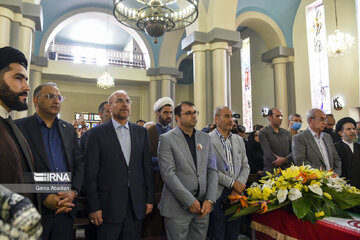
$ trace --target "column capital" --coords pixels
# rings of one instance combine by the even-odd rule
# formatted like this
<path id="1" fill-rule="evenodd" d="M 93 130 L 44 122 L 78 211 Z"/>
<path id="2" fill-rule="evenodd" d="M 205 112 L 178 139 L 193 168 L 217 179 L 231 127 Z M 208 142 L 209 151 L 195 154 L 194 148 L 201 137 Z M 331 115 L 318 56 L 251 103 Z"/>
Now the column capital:
<path id="1" fill-rule="evenodd" d="M 269 50 L 269 51 L 262 54 L 262 61 L 271 63 L 272 62 L 274 58 L 288 58 L 286 57 L 294 56 L 294 50 L 295 49 L 286 47 L 280 46 Z"/>
<path id="2" fill-rule="evenodd" d="M 271 63 L 274 65 L 279 64 L 286 64 L 288 62 L 288 58 L 286 57 L 276 57 L 278 58 L 273 58 Z"/>
<path id="3" fill-rule="evenodd" d="M 21 0 L 4 0 L 0 2 L 0 15 L 2 15 L 9 18 L 9 19 L 14 20 L 20 22 L 24 25 L 29 27 L 33 24 L 29 24 L 30 19 L 34 24 L 33 29 L 37 31 L 42 31 L 43 29 L 43 19 L 42 6 L 38 4 L 28 3 L 29 2 L 24 2 Z M 8 9 L 10 11 L 5 11 L 4 8 Z M 20 15 L 23 17 L 21 18 L 18 16 L 15 15 Z"/>
<path id="4" fill-rule="evenodd" d="M 203 45 L 207 43 L 226 42 L 227 44 L 231 46 L 241 42 L 240 33 L 236 31 L 232 31 L 230 30 L 218 28 L 214 28 L 209 32 L 208 33 L 195 31 L 188 36 L 182 40 L 181 45 L 182 43 L 182 49 L 185 50 L 189 51 L 191 50 L 193 46 L 198 45 L 198 44 Z"/>
<path id="5" fill-rule="evenodd" d="M 31 65 L 42 67 L 48 67 L 48 59 L 45 57 L 38 56 L 34 53 L 32 53 L 31 56 Z"/>
<path id="6" fill-rule="evenodd" d="M 156 76 L 169 75 L 171 79 L 173 77 L 178 78 L 182 78 L 183 76 L 183 72 L 179 71 L 177 68 L 167 67 L 160 67 L 156 68 L 149 68 L 147 71 L 147 76 Z M 159 79 L 157 77 L 157 80 L 162 80 L 161 78 Z"/>

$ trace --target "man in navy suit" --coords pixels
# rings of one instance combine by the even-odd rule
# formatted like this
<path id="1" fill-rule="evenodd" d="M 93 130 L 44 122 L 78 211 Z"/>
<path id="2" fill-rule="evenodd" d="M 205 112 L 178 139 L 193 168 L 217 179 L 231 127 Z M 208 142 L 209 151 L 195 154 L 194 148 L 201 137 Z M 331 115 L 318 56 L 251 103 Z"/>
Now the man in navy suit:
<path id="1" fill-rule="evenodd" d="M 34 158 L 35 172 L 71 172 L 72 177 L 71 190 L 57 193 L 40 193 L 41 203 L 38 207 L 42 215 L 43 232 L 42 239 L 71 239 L 73 223 L 76 213 L 72 208 L 74 207 L 74 201 L 81 188 L 84 175 L 84 166 L 81 159 L 81 155 L 76 147 L 77 139 L 76 133 L 72 125 L 62 120 L 57 117 L 61 108 L 61 104 L 64 99 L 55 83 L 45 83 L 40 85 L 34 90 L 33 99 L 36 108 L 36 112 L 34 115 L 15 121 L 28 143 Z"/>
<path id="2" fill-rule="evenodd" d="M 91 222 L 98 226 L 97 233 L 98 239 L 106 240 L 109 239 L 140 239 L 142 220 L 148 214 L 152 211 L 154 198 L 152 167 L 152 163 L 147 130 L 128 121 L 130 113 L 131 100 L 126 92 L 120 90 L 111 94 L 108 100 L 112 116 L 111 120 L 91 130 L 88 140 L 85 152 L 85 181 L 89 206 L 89 217 Z"/>

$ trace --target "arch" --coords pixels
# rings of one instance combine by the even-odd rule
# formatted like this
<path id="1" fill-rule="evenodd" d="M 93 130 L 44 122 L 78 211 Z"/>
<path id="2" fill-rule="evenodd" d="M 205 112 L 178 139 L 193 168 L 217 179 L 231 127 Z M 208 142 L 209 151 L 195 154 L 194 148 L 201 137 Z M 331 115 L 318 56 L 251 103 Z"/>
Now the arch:
<path id="1" fill-rule="evenodd" d="M 282 30 L 274 20 L 268 16 L 256 11 L 250 11 L 240 14 L 236 19 L 236 27 L 243 26 L 249 27 L 254 30 L 264 39 L 265 43 L 269 50 L 279 46 L 287 46 L 286 40 Z"/>
<path id="2" fill-rule="evenodd" d="M 183 53 L 178 59 L 176 62 L 176 65 L 175 65 L 178 70 L 179 68 L 179 67 L 182 61 L 188 57 L 188 54 L 187 53 Z"/>
<path id="3" fill-rule="evenodd" d="M 39 53 L 40 57 L 45 55 L 45 51 L 49 46 L 51 41 L 61 30 L 72 22 L 84 17 L 83 13 L 87 13 L 92 12 L 99 13 L 108 14 L 112 16 L 112 11 L 100 8 L 81 8 L 76 10 L 68 12 L 62 16 L 52 23 L 50 27 L 48 28 L 41 41 Z M 130 34 L 135 40 L 139 45 L 141 50 L 144 54 L 145 63 L 147 67 L 155 67 L 155 62 L 153 52 L 151 47 L 149 43 L 141 31 L 137 31 L 133 29 L 127 27 L 117 22 L 116 18 L 109 18 L 110 21 L 114 21 L 118 26 L 122 28 Z"/>
<path id="4" fill-rule="evenodd" d="M 158 63 L 159 67 L 165 66 L 172 67 L 176 66 L 176 58 L 179 44 L 181 44 L 181 40 L 184 34 L 185 30 L 186 29 L 183 29 L 172 32 L 169 32 L 165 33 L 165 34 L 162 41 L 161 46 L 159 53 L 159 59 Z"/>

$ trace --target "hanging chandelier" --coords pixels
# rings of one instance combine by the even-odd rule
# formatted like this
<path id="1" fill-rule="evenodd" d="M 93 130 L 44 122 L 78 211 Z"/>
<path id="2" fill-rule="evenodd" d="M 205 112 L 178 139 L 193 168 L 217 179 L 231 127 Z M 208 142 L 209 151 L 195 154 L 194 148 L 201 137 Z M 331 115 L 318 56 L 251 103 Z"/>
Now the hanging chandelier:
<path id="1" fill-rule="evenodd" d="M 105 72 L 100 75 L 97 80 L 97 87 L 105 89 L 112 88 L 115 86 L 114 81 L 114 80 L 111 76 L 106 70 Z"/>
<path id="2" fill-rule="evenodd" d="M 355 41 L 354 37 L 347 33 L 343 33 L 338 27 L 337 10 L 336 4 L 336 0 L 334 0 L 335 14 L 335 18 L 336 28 L 333 34 L 332 34 L 328 36 L 327 45 L 328 55 L 331 56 L 342 56 L 347 54 L 351 52 L 352 49 L 355 45 Z"/>
<path id="3" fill-rule="evenodd" d="M 158 42 L 157 38 L 163 35 L 167 31 L 172 31 L 184 28 L 195 22 L 198 16 L 198 0 L 135 0 L 114 0 L 114 16 L 119 22 L 133 29 L 138 30 L 145 31 L 149 36 L 154 37 L 154 43 Z"/>

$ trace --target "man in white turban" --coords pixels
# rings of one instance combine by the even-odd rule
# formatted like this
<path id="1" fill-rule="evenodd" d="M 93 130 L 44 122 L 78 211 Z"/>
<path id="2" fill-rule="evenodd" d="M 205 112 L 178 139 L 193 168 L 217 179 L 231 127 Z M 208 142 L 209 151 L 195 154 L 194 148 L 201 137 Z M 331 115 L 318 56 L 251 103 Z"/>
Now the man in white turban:
<path id="1" fill-rule="evenodd" d="M 159 170 L 158 163 L 157 151 L 158 147 L 159 136 L 171 130 L 170 124 L 173 117 L 173 113 L 174 103 L 172 99 L 168 97 L 162 97 L 156 101 L 153 107 L 155 113 L 157 118 L 157 123 L 149 128 L 148 128 L 150 147 L 152 153 L 153 169 L 154 180 L 155 198 L 155 205 L 158 205 L 161 195 L 163 184 Z M 152 213 L 147 216 L 144 222 L 143 233 L 143 237 L 151 237 L 160 236 L 164 234 L 164 227 L 162 217 L 159 212 L 158 208 L 154 208 Z"/>

